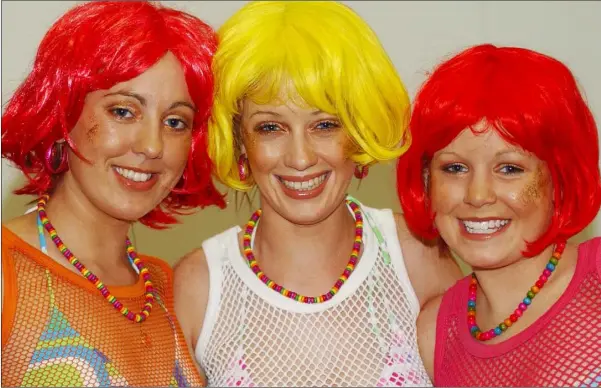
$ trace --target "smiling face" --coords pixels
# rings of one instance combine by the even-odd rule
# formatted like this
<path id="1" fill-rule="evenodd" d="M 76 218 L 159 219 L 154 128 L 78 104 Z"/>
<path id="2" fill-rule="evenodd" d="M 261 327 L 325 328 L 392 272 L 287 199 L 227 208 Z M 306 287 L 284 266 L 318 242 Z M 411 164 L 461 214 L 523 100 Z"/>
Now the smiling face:
<path id="1" fill-rule="evenodd" d="M 289 221 L 298 224 L 314 224 L 326 218 L 343 203 L 348 187 L 352 178 L 355 164 L 349 158 L 352 153 L 353 145 L 337 117 L 313 108 L 299 106 L 288 99 L 285 104 L 274 104 L 259 105 L 246 98 L 243 102 L 240 126 L 244 147 L 242 151 L 247 154 L 252 175 L 260 191 L 262 208 L 269 207 Z"/>
<path id="2" fill-rule="evenodd" d="M 496 268 L 508 265 L 520 259 L 526 247 L 525 240 L 532 243 L 547 230 L 553 213 L 552 194 L 552 183 L 548 169 L 544 163 L 536 157 L 507 142 L 493 129 L 481 131 L 485 127 L 477 128 L 477 134 L 468 129 L 463 131 L 446 147 L 435 153 L 430 166 L 430 192 L 432 208 L 435 213 L 435 225 L 448 246 L 466 262 L 476 268 Z"/>
<path id="3" fill-rule="evenodd" d="M 78 150 L 90 163 L 80 159 L 73 151 L 69 150 L 69 168 L 62 181 L 70 191 L 83 194 L 96 208 L 117 219 L 135 221 L 154 209 L 170 192 L 180 179 L 186 164 L 190 148 L 195 108 L 189 95 L 182 68 L 178 60 L 169 52 L 154 65 L 136 78 L 114 85 L 111 89 L 94 91 L 88 94 L 80 117 L 70 135 Z"/>

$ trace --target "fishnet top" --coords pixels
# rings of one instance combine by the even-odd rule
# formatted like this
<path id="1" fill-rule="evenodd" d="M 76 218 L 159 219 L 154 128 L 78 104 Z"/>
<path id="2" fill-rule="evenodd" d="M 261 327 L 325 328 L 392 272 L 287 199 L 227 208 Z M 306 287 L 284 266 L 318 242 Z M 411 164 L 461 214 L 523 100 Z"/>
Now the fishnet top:
<path id="1" fill-rule="evenodd" d="M 210 279 L 209 302 L 204 323 L 195 352 L 196 357 L 206 373 L 210 386 L 427 386 L 431 384 L 419 356 L 416 339 L 416 319 L 420 306 L 408 278 L 397 236 L 394 218 L 391 210 L 376 210 L 361 206 L 364 216 L 369 221 L 364 223 L 364 251 L 356 268 L 340 291 L 329 301 L 319 304 L 303 304 L 287 298 L 270 289 L 257 278 L 240 253 L 238 238 L 239 227 L 235 227 L 204 242 L 203 247 L 209 266 Z"/>
<path id="2" fill-rule="evenodd" d="M 577 267 L 570 284 L 557 302 L 533 324 L 525 330 L 503 342 L 489 345 L 478 342 L 470 336 L 466 319 L 469 277 L 461 280 L 447 292 L 443 298 L 438 315 L 435 351 L 434 381 L 437 386 L 515 386 L 523 387 L 538 386 L 580 386 L 597 387 L 601 385 L 601 238 L 595 238 L 580 245 Z"/>
<path id="3" fill-rule="evenodd" d="M 4 297 L 2 317 L 2 386 L 204 386 L 187 349 L 179 325 L 172 313 L 172 272 L 168 265 L 157 259 L 141 256 L 148 267 L 155 290 L 155 304 L 148 320 L 141 324 L 129 321 L 110 305 L 88 280 L 64 267 L 18 237 L 7 228 L 2 227 L 2 265 L 4 281 Z M 127 306 L 139 310 L 144 305 L 144 284 L 142 280 L 133 286 L 109 287 L 110 291 Z"/>

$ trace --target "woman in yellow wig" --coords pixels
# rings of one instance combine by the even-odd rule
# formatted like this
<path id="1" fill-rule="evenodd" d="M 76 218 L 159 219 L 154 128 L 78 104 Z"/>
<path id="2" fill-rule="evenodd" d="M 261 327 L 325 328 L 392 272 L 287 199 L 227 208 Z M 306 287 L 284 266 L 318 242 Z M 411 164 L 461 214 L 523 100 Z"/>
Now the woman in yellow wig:
<path id="1" fill-rule="evenodd" d="M 408 96 L 390 60 L 373 31 L 353 10 L 334 2 L 250 2 L 223 25 L 219 32 L 220 45 L 213 62 L 217 93 L 209 133 L 209 153 L 216 166 L 217 178 L 240 192 L 258 186 L 261 206 L 243 228 L 236 226 L 203 242 L 202 248 L 189 254 L 177 265 L 175 284 L 176 310 L 188 341 L 211 386 L 393 386 L 430 384 L 418 354 L 415 320 L 423 303 L 442 292 L 461 275 L 452 259 L 439 257 L 438 248 L 426 246 L 410 234 L 402 216 L 365 206 L 346 194 L 353 176 L 365 180 L 370 164 L 397 158 L 410 146 L 410 136 L 406 130 L 409 108 Z"/>

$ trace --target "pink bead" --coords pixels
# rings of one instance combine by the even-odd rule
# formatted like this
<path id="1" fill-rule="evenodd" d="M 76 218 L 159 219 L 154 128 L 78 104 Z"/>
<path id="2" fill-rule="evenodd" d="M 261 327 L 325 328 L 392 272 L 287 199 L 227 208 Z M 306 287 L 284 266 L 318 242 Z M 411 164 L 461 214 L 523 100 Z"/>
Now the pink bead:
<path id="1" fill-rule="evenodd" d="M 523 311 L 518 308 L 518 309 L 515 310 L 514 313 L 517 317 L 521 317 L 523 315 Z"/>
<path id="2" fill-rule="evenodd" d="M 469 299 L 471 301 L 476 301 L 476 294 L 474 293 L 470 293 L 469 296 L 468 300 Z"/>
<path id="3" fill-rule="evenodd" d="M 544 283 L 546 283 L 548 279 L 548 276 L 543 274 L 544 275 L 542 275 L 538 278 Z"/>
<path id="4" fill-rule="evenodd" d="M 525 311 L 527 309 L 527 305 L 523 303 L 520 303 L 518 307 L 521 311 Z"/>
<path id="5" fill-rule="evenodd" d="M 122 303 L 118 301 L 115 301 L 114 306 L 115 308 L 120 309 L 122 307 Z"/>
<path id="6" fill-rule="evenodd" d="M 550 271 L 547 269 L 546 268 L 543 272 L 543 273 L 547 278 L 551 275 L 551 271 Z"/>
<path id="7" fill-rule="evenodd" d="M 134 315 L 130 310 L 127 314 L 128 319 L 133 320 L 135 316 Z"/>
<path id="8" fill-rule="evenodd" d="M 358 250 L 360 250 L 361 246 L 361 244 L 357 242 L 355 242 L 353 246 L 353 249 Z"/>

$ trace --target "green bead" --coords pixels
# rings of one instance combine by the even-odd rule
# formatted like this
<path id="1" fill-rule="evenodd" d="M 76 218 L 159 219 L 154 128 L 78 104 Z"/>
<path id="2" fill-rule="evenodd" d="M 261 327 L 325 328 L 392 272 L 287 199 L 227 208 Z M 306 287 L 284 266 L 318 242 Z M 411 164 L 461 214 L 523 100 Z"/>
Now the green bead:
<path id="1" fill-rule="evenodd" d="M 558 264 L 558 260 L 554 257 L 553 257 L 548 261 L 551 263 L 555 266 Z"/>
<path id="2" fill-rule="evenodd" d="M 530 299 L 534 298 L 535 294 L 531 291 L 529 291 L 528 290 L 527 295 Z"/>
<path id="3" fill-rule="evenodd" d="M 507 330 L 507 326 L 503 323 L 502 322 L 499 326 L 499 328 L 503 331 Z"/>
<path id="4" fill-rule="evenodd" d="M 468 309 L 468 311 L 475 311 L 475 307 L 469 306 Z"/>

